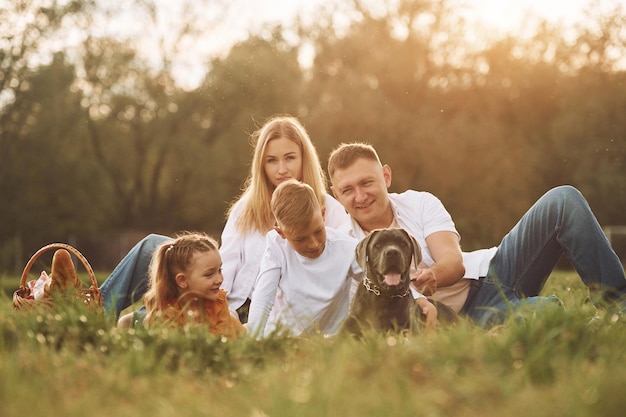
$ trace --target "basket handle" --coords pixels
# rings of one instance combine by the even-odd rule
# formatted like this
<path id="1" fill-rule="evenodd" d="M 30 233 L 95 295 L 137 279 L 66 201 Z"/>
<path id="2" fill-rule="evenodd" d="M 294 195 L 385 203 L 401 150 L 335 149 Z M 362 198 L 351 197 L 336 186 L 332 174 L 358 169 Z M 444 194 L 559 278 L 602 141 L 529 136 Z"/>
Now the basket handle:
<path id="1" fill-rule="evenodd" d="M 27 279 L 31 268 L 40 255 L 52 249 L 65 249 L 77 257 L 81 261 L 89 276 L 91 283 L 91 288 L 96 289 L 98 288 L 98 284 L 95 275 L 91 266 L 87 260 L 77 249 L 70 245 L 62 243 L 51 243 L 41 248 L 34 254 L 32 256 L 26 265 L 22 274 L 20 284 L 20 289 L 26 288 Z"/>

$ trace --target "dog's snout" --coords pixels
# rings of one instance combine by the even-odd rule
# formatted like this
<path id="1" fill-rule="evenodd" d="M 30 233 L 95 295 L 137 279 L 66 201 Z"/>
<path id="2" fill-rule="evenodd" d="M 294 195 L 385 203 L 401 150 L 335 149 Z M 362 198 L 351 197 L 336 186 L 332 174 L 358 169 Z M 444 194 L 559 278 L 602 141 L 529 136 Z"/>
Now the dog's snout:
<path id="1" fill-rule="evenodd" d="M 387 248 L 384 253 L 384 256 L 387 258 L 396 258 L 400 256 L 401 255 L 400 251 L 395 248 Z"/>

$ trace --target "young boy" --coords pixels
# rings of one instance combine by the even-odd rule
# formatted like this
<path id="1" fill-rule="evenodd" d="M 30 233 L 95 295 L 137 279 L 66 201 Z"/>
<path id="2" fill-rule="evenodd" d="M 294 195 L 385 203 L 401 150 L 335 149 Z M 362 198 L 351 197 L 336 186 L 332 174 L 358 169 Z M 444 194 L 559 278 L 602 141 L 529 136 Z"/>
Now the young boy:
<path id="1" fill-rule="evenodd" d="M 271 334 L 275 329 L 286 330 L 295 335 L 318 333 L 326 335 L 336 334 L 348 313 L 351 299 L 361 278 L 362 271 L 355 259 L 355 249 L 358 241 L 339 231 L 324 226 L 324 210 L 319 204 L 311 187 L 293 179 L 280 184 L 272 194 L 271 208 L 276 220 L 275 229 L 267 234 L 265 250 L 253 293 L 247 327 L 250 334 L 262 337 Z M 417 302 L 430 304 L 424 297 Z"/>

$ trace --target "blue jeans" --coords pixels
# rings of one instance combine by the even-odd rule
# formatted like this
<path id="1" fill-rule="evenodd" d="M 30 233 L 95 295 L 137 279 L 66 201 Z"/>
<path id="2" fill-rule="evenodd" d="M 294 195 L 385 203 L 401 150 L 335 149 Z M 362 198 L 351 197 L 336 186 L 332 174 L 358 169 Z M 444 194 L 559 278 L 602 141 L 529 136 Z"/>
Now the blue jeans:
<path id="1" fill-rule="evenodd" d="M 589 290 L 594 304 L 610 304 L 626 294 L 626 279 L 623 267 L 585 199 L 578 190 L 570 186 L 560 186 L 550 190 L 539 199 L 503 239 L 489 267 L 489 271 L 475 297 L 468 306 L 467 314 L 478 323 L 486 327 L 503 322 L 507 312 L 514 311 L 521 303 L 536 306 L 557 301 L 556 297 L 537 297 L 562 254 L 567 257 Z"/>
<path id="2" fill-rule="evenodd" d="M 135 245 L 116 267 L 111 274 L 103 283 L 100 288 L 103 300 L 104 307 L 107 314 L 115 314 L 116 319 L 120 314 L 120 312 L 142 298 L 147 290 L 149 281 L 148 277 L 149 267 L 153 254 L 162 243 L 173 240 L 172 238 L 160 235 L 150 234 Z"/>

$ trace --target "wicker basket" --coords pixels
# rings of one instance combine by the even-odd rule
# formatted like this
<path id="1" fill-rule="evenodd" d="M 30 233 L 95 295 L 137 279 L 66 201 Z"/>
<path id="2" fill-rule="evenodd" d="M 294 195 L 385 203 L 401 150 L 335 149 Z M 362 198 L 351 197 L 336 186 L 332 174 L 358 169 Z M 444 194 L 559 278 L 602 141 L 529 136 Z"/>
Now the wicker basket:
<path id="1" fill-rule="evenodd" d="M 91 266 L 85 257 L 76 249 L 68 244 L 60 243 L 52 243 L 41 248 L 32 256 L 26 265 L 22 274 L 19 289 L 14 292 L 13 297 L 13 305 L 16 310 L 32 308 L 38 306 L 52 306 L 54 296 L 45 291 L 43 299 L 35 300 L 31 293 L 31 289 L 27 286 L 28 276 L 31 268 L 37 259 L 44 253 L 51 250 L 65 249 L 79 259 L 88 273 L 91 283 L 90 288 L 82 288 L 82 283 L 80 283 L 80 288 L 77 292 L 77 299 L 81 300 L 84 304 L 100 308 L 102 307 L 102 298 L 95 275 Z"/>

